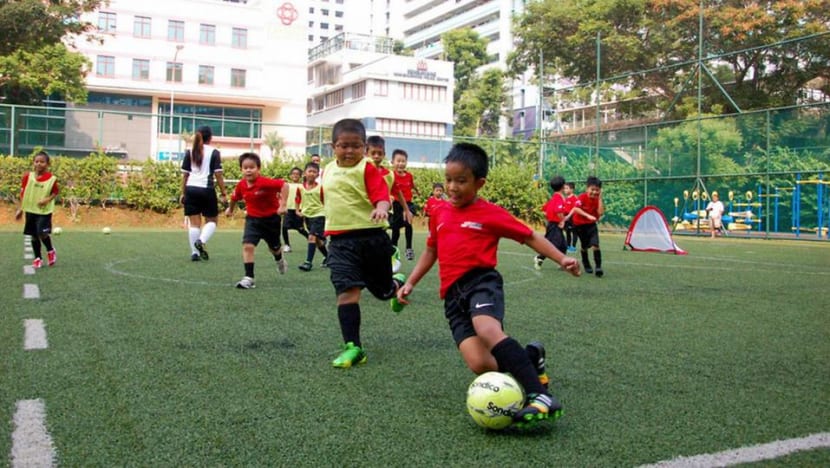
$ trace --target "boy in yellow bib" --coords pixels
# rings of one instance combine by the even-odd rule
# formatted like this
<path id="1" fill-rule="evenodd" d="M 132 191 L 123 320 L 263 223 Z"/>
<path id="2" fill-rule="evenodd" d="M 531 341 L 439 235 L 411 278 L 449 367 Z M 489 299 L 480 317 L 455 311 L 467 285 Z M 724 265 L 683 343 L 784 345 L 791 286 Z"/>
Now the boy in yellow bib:
<path id="1" fill-rule="evenodd" d="M 41 243 L 46 247 L 49 267 L 56 264 L 56 253 L 52 243 L 50 235 L 52 230 L 52 215 L 59 190 L 56 177 L 48 171 L 50 163 L 50 157 L 45 151 L 41 151 L 35 155 L 33 162 L 33 171 L 27 173 L 23 176 L 20 197 L 21 204 L 15 215 L 15 219 L 20 219 L 25 211 L 25 219 L 24 234 L 31 236 L 31 242 L 34 255 L 33 268 L 41 268 L 43 264 L 41 250 Z"/>

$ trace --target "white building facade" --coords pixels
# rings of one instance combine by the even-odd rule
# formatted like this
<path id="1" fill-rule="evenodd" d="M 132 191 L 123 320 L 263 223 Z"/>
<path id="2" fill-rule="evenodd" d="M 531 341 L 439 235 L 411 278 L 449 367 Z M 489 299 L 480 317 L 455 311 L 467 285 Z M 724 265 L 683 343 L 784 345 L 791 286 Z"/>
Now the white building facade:
<path id="1" fill-rule="evenodd" d="M 94 64 L 87 78 L 90 102 L 81 108 L 108 111 L 105 130 L 92 114 L 77 112 L 71 114 L 76 121 L 67 124 L 67 146 L 80 147 L 86 144 L 118 149 L 133 159 L 153 158 L 163 160 L 181 158 L 186 145 L 180 137 L 203 125 L 210 125 L 214 134 L 214 145 L 220 148 L 224 156 L 232 156 L 245 151 L 257 151 L 266 159 L 272 157 L 266 141 L 269 137 L 278 137 L 287 153 L 305 153 L 305 116 L 308 5 L 306 1 L 262 0 L 232 1 L 210 0 L 111 0 L 98 11 L 86 15 L 84 19 L 96 25 L 103 43 L 75 40 L 76 47 Z"/>
<path id="2" fill-rule="evenodd" d="M 400 147 L 408 152 L 412 163 L 432 164 L 438 162 L 445 152 L 446 141 L 452 136 L 453 110 L 454 68 L 452 62 L 423 58 L 394 55 L 392 38 L 355 34 L 342 34 L 309 51 L 309 61 L 307 74 L 310 93 L 306 108 L 309 126 L 329 127 L 342 118 L 354 118 L 362 121 L 370 134 L 380 134 L 386 138 L 388 154 L 393 148 Z M 309 137 L 309 141 L 319 143 L 319 153 L 328 154 L 330 137 L 317 134 Z"/>

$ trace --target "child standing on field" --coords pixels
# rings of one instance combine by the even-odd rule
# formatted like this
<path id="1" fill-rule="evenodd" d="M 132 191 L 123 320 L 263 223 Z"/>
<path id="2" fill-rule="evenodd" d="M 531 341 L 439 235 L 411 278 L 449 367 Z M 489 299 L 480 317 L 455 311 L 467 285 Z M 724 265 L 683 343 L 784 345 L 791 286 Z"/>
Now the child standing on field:
<path id="1" fill-rule="evenodd" d="M 282 227 L 283 244 L 283 252 L 287 253 L 291 251 L 290 240 L 288 230 L 295 230 L 307 239 L 309 234 L 304 227 L 303 219 L 297 215 L 297 206 L 296 202 L 299 191 L 303 185 L 301 178 L 303 174 L 303 170 L 298 167 L 293 167 L 289 173 L 289 178 L 288 187 L 289 193 L 285 215 Z"/>
<path id="2" fill-rule="evenodd" d="M 184 213 L 188 220 L 189 227 L 188 232 L 192 261 L 209 260 L 209 255 L 206 249 L 206 245 L 216 231 L 219 211 L 214 182 L 214 177 L 220 190 L 222 204 L 227 202 L 220 152 L 210 144 L 212 137 L 212 131 L 210 127 L 202 126 L 194 133 L 193 146 L 186 154 L 181 166 L 181 170 L 183 174 L 181 196 L 180 202 L 184 205 Z M 202 217 L 206 219 L 202 227 Z"/>
<path id="3" fill-rule="evenodd" d="M 319 166 L 311 162 L 305 165 L 304 182 L 297 197 L 298 215 L 304 219 L 308 230 L 308 248 L 306 261 L 297 268 L 303 271 L 311 271 L 312 263 L 315 253 L 318 248 L 324 257 L 321 267 L 327 267 L 326 259 L 328 252 L 326 247 L 325 228 L 324 197 L 322 187 L 317 181 L 319 173 Z"/>
<path id="4" fill-rule="evenodd" d="M 414 194 L 421 196 L 414 182 L 413 175 L 406 170 L 409 155 L 403 149 L 395 149 L 392 154 L 392 162 L 394 169 L 394 181 L 391 190 L 392 195 L 399 194 L 402 200 L 393 200 L 393 212 L 390 224 L 392 230 L 391 243 L 397 248 L 401 228 L 404 229 L 406 249 L 405 254 L 407 260 L 414 260 L 414 252 L 412 247 L 413 235 L 412 221 L 416 210 L 412 200 Z"/>
<path id="5" fill-rule="evenodd" d="M 604 273 L 602 267 L 602 259 L 599 240 L 598 220 L 604 213 L 604 206 L 601 195 L 602 187 L 602 181 L 594 176 L 589 176 L 586 182 L 586 191 L 578 196 L 575 206 L 572 211 L 572 218 L 575 232 L 580 242 L 580 252 L 585 272 L 589 274 L 593 273 L 598 277 L 602 277 Z M 593 269 L 587 255 L 589 250 L 593 250 L 594 268 Z"/>
<path id="6" fill-rule="evenodd" d="M 442 183 L 434 183 L 432 193 L 430 197 L 426 200 L 423 211 L 425 218 L 429 218 L 438 205 L 446 202 L 446 198 L 444 194 L 444 187 Z"/>
<path id="7" fill-rule="evenodd" d="M 390 260 L 393 250 L 389 237 L 385 233 L 390 205 L 389 187 L 377 167 L 365 156 L 366 132 L 362 123 L 354 119 L 342 119 L 334 125 L 332 133 L 335 160 L 327 165 L 323 173 L 323 192 L 325 196 L 325 234 L 330 238 L 328 262 L 331 280 L 337 296 L 337 315 L 344 344 L 342 351 L 332 362 L 333 367 L 344 368 L 365 363 L 367 359 L 360 336 L 361 314 L 360 301 L 362 289 L 366 288 L 378 299 L 389 300 L 393 311 L 398 312 L 403 308 L 394 297 L 405 278 L 402 274 L 393 276 Z"/>
<path id="8" fill-rule="evenodd" d="M 526 348 L 503 332 L 505 307 L 502 276 L 496 271 L 498 243 L 502 237 L 526 244 L 538 253 L 558 262 L 563 268 L 575 276 L 580 275 L 577 260 L 562 254 L 543 237 L 518 220 L 503 208 L 478 197 L 478 192 L 485 185 L 489 161 L 484 150 L 474 144 L 460 143 L 453 146 L 445 160 L 445 180 L 450 202 L 438 206 L 431 215 L 426 246 L 408 280 L 397 292 L 398 300 L 404 304 L 416 285 L 437 261 L 439 265 L 440 295 L 444 300 L 444 309 L 453 337 L 466 364 L 476 374 L 492 371 L 509 372 L 525 389 L 527 396 L 526 406 L 513 417 L 519 426 L 534 424 L 538 420 L 560 417 L 562 405 L 547 390 L 548 377 L 545 368 L 545 348 L 540 342 L 532 342 Z"/>
<path id="9" fill-rule="evenodd" d="M 401 200 L 403 199 L 399 192 L 397 194 L 392 191 L 394 180 L 394 173 L 384 166 L 385 156 L 385 141 L 381 136 L 375 135 L 367 137 L 366 146 L 366 155 L 381 174 L 390 192 L 390 202 L 397 197 Z M 401 268 L 400 253 L 395 243 L 393 244 L 394 250 L 391 258 L 391 262 L 393 266 L 393 273 L 395 273 Z"/>
<path id="10" fill-rule="evenodd" d="M 20 197 L 20 205 L 15 214 L 15 219 L 19 220 L 25 212 L 24 234 L 31 236 L 31 243 L 34 254 L 33 268 L 39 269 L 43 266 L 41 245 L 46 246 L 48 266 L 55 266 L 57 257 L 50 235 L 52 230 L 52 215 L 59 190 L 56 177 L 48 171 L 50 163 L 50 156 L 44 151 L 40 151 L 33 158 L 33 171 L 27 172 L 22 179 Z"/>
<path id="11" fill-rule="evenodd" d="M 574 182 L 566 182 L 563 188 L 563 195 L 565 199 L 566 209 L 569 214 L 575 206 L 577 202 L 577 197 L 575 194 L 575 186 Z M 567 252 L 576 252 L 577 238 L 573 231 L 573 224 L 570 215 L 565 222 L 565 228 Z"/>
<path id="12" fill-rule="evenodd" d="M 280 245 L 281 223 L 280 215 L 284 213 L 287 204 L 288 186 L 283 179 L 273 179 L 261 176 L 261 160 L 256 153 L 244 153 L 238 158 L 243 177 L 237 185 L 231 197 L 230 204 L 226 210 L 226 216 L 231 217 L 238 201 L 245 200 L 246 217 L 242 241 L 243 245 L 242 254 L 245 274 L 235 287 L 242 289 L 251 289 L 255 287 L 254 272 L 254 258 L 255 248 L 260 240 L 264 240 L 275 260 L 280 274 L 287 272 L 287 264 Z"/>
<path id="13" fill-rule="evenodd" d="M 717 192 L 713 190 L 711 200 L 706 207 L 706 211 L 709 217 L 709 225 L 712 239 L 713 238 L 722 231 L 722 217 L 725 209 L 723 203 L 719 200 L 719 196 Z"/>
<path id="14" fill-rule="evenodd" d="M 563 194 L 563 189 L 565 185 L 564 177 L 556 176 L 550 180 L 550 186 L 553 192 L 551 197 L 542 208 L 547 221 L 545 238 L 563 254 L 567 253 L 567 245 L 563 230 L 565 223 L 570 217 Z M 545 257 L 537 254 L 534 258 L 534 265 L 535 269 L 540 270 Z"/>

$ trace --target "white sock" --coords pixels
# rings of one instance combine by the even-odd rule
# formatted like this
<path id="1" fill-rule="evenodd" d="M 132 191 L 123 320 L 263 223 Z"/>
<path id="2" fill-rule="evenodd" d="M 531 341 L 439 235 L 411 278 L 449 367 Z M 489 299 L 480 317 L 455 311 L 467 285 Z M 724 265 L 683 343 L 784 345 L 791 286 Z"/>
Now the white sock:
<path id="1" fill-rule="evenodd" d="M 216 231 L 216 222 L 207 222 L 203 227 L 201 233 L 200 238 L 203 243 L 207 244 L 210 239 Z"/>
<path id="2" fill-rule="evenodd" d="M 199 253 L 194 246 L 195 242 L 199 239 L 200 229 L 196 227 L 190 227 L 188 231 L 191 251 L 194 254 Z"/>

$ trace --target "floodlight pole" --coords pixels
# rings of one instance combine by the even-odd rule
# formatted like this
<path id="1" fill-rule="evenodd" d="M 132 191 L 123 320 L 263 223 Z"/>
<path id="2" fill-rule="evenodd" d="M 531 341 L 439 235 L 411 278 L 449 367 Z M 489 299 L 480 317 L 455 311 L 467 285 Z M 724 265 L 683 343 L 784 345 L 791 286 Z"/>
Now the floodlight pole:
<path id="1" fill-rule="evenodd" d="M 184 44 L 177 44 L 176 47 L 171 68 L 171 89 L 170 93 L 169 132 L 171 140 L 173 139 L 173 128 L 174 110 L 175 88 L 175 74 L 177 57 L 180 51 L 184 48 Z M 172 154 L 172 148 L 171 151 Z"/>

